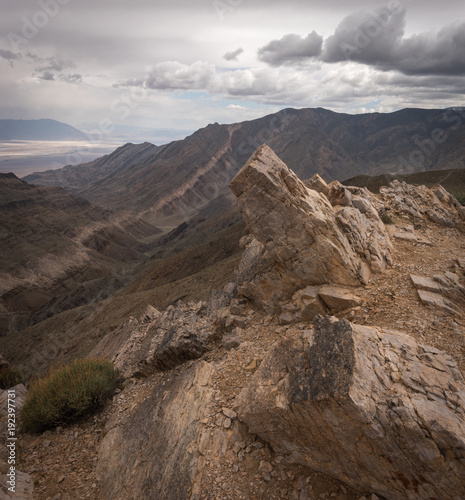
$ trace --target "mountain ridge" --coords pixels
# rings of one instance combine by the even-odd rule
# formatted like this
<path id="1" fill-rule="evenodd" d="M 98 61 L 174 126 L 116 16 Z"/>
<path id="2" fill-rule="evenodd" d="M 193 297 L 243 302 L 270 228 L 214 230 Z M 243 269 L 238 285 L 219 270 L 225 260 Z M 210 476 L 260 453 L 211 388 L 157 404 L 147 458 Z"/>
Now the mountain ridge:
<path id="1" fill-rule="evenodd" d="M 52 173 L 34 174 L 24 179 L 37 184 L 60 185 L 93 202 L 111 209 L 123 209 L 142 214 L 150 221 L 175 216 L 180 222 L 220 194 L 231 197 L 227 187 L 229 182 L 258 146 L 265 143 L 302 179 L 317 173 L 327 180 L 344 179 L 357 175 L 400 172 L 409 173 L 421 170 L 453 168 L 464 168 L 465 127 L 457 126 L 462 124 L 461 111 L 443 110 L 404 109 L 391 113 L 375 113 L 356 115 L 341 114 L 321 108 L 294 109 L 288 108 L 255 120 L 223 125 L 217 123 L 208 125 L 182 140 L 174 141 L 155 150 L 140 161 L 135 157 L 124 165 L 115 166 L 106 176 L 101 176 L 91 164 L 69 167 Z M 80 169 L 87 169 L 88 174 L 79 182 Z M 119 163 L 117 158 L 110 155 L 106 161 Z M 131 145 L 135 152 L 141 145 Z"/>
<path id="2" fill-rule="evenodd" d="M 0 119 L 0 141 L 5 140 L 31 140 L 50 141 L 75 140 L 86 141 L 86 135 L 74 127 L 65 123 L 50 119 L 26 120 L 4 119 Z"/>

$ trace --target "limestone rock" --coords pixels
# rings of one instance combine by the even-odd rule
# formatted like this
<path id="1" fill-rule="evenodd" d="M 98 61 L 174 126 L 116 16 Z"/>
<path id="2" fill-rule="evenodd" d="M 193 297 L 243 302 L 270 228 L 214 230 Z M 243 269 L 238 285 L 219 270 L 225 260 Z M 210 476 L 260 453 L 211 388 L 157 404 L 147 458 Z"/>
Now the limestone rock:
<path id="1" fill-rule="evenodd" d="M 239 292 L 269 311 L 276 311 L 280 303 L 290 299 L 295 291 L 309 286 L 329 283 L 350 286 L 366 284 L 370 275 L 370 265 L 377 272 L 389 261 L 391 248 L 389 238 L 379 217 L 370 221 L 367 216 L 352 206 L 333 208 L 324 194 L 308 189 L 266 145 L 259 148 L 231 182 L 230 187 L 237 198 L 239 207 L 246 222 L 250 236 L 243 242 L 246 246 L 241 270 L 238 274 Z M 351 210 L 342 213 L 339 208 Z M 347 191 L 347 198 L 351 198 L 351 192 Z"/>
<path id="2" fill-rule="evenodd" d="M 425 290 L 419 289 L 417 291 L 420 299 L 423 304 L 430 306 L 436 307 L 444 310 L 452 314 L 461 314 L 455 308 L 454 304 L 444 298 L 441 294 Z"/>
<path id="3" fill-rule="evenodd" d="M 441 292 L 441 286 L 439 282 L 427 277 L 423 277 L 411 274 L 410 277 L 415 287 L 418 289 L 424 290 L 432 292 L 437 292 L 437 293 Z"/>
<path id="4" fill-rule="evenodd" d="M 352 206 L 352 195 L 350 191 L 338 181 L 332 181 L 327 187 L 324 193 L 330 202 L 334 206 Z"/>
<path id="5" fill-rule="evenodd" d="M 196 479 L 199 472 L 199 453 L 195 448 L 202 434 L 202 426 L 201 422 L 205 409 L 212 397 L 213 391 L 209 385 L 214 371 L 210 364 L 203 362 L 178 374 L 173 372 L 157 385 L 149 398 L 145 400 L 127 420 L 115 426 L 111 421 L 107 427 L 108 431 L 101 442 L 97 470 L 102 486 L 101 498 L 109 499 L 148 500 L 156 498 L 167 500 L 178 500 L 182 498 L 195 498 L 191 495 L 196 488 Z"/>
<path id="6" fill-rule="evenodd" d="M 436 349 L 417 344 L 411 337 L 401 333 L 353 325 L 345 320 L 319 317 L 314 320 L 314 332 L 305 331 L 300 335 L 281 341 L 273 347 L 238 398 L 237 407 L 239 418 L 264 440 L 268 441 L 276 452 L 286 455 L 289 462 L 302 464 L 330 475 L 358 489 L 363 489 L 393 500 L 428 498 L 453 499 L 465 498 L 465 386 L 464 381 L 452 358 Z"/>
<path id="7" fill-rule="evenodd" d="M 311 189 L 320 193 L 325 193 L 328 187 L 327 183 L 322 178 L 319 174 L 316 174 L 312 177 L 304 181 L 305 186 L 309 189 Z"/>
<path id="8" fill-rule="evenodd" d="M 319 295 L 324 302 L 328 307 L 332 313 L 335 313 L 344 310 L 354 308 L 361 305 L 360 300 L 349 290 L 329 285 L 325 285 L 319 288 Z"/>
<path id="9" fill-rule="evenodd" d="M 444 275 L 440 274 L 435 275 L 433 279 L 428 277 L 424 277 L 411 274 L 410 277 L 418 293 L 420 299 L 423 304 L 439 308 L 456 315 L 461 315 L 460 310 L 463 311 L 465 304 L 465 286 L 461 282 L 460 276 L 454 273 L 447 271 Z"/>
<path id="10" fill-rule="evenodd" d="M 386 187 L 380 187 L 380 196 L 383 203 L 393 209 L 398 213 L 419 219 L 426 219 L 447 227 L 455 227 L 465 232 L 465 208 L 460 205 L 459 202 L 440 185 L 435 185 L 430 189 L 424 186 L 415 186 L 395 180 Z"/>
<path id="11" fill-rule="evenodd" d="M 192 359 L 197 359 L 207 352 L 220 337 L 221 333 L 215 325 L 216 316 L 208 315 L 210 305 L 202 302 L 186 304 L 179 302 L 174 306 L 170 306 L 163 313 L 150 311 L 150 315 L 144 314 L 141 321 L 131 318 L 113 332 L 104 337 L 88 357 L 104 357 L 111 360 L 124 378 L 128 378 L 140 375 L 146 376 L 156 371 L 162 371 L 169 370 Z M 216 297 L 219 305 L 224 302 Z"/>
<path id="12" fill-rule="evenodd" d="M 420 244 L 428 246 L 433 246 L 433 243 L 431 241 L 416 233 L 412 225 L 407 225 L 393 233 L 393 238 L 415 244 Z"/>

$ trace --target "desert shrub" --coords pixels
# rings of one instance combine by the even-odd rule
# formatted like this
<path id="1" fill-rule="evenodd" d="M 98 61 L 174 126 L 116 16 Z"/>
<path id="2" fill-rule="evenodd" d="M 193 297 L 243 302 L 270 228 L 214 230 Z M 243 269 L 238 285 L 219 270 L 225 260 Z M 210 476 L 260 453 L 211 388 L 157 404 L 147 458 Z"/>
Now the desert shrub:
<path id="1" fill-rule="evenodd" d="M 451 189 L 450 192 L 457 200 L 461 205 L 465 206 L 465 192 L 458 189 Z"/>
<path id="2" fill-rule="evenodd" d="M 23 378 L 21 374 L 17 371 L 6 367 L 0 368 L 0 389 L 5 390 L 23 382 Z"/>
<path id="3" fill-rule="evenodd" d="M 118 383 L 118 376 L 112 364 L 105 360 L 92 359 L 88 360 L 77 360 L 69 365 L 52 368 L 46 377 L 35 380 L 32 384 L 20 416 L 22 427 L 25 431 L 38 433 L 57 426 L 76 422 L 93 413 L 102 406 L 107 399 L 111 397 Z"/>
<path id="4" fill-rule="evenodd" d="M 386 210 L 387 209 L 381 209 L 380 211 L 379 209 L 379 214 L 380 218 L 384 224 L 393 224 L 393 221 L 391 217 Z"/>

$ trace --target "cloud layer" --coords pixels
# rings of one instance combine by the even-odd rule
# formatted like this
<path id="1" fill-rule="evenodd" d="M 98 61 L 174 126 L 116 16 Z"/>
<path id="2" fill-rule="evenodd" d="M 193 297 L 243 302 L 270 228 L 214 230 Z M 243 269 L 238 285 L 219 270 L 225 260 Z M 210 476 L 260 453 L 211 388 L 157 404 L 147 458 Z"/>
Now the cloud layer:
<path id="1" fill-rule="evenodd" d="M 368 11 L 355 12 L 345 17 L 337 27 L 334 33 L 323 42 L 323 38 L 313 30 L 305 39 L 295 34 L 284 35 L 280 40 L 274 40 L 258 50 L 259 59 L 273 66 L 299 64 L 305 61 L 319 61 L 327 63 L 336 63 L 351 61 L 367 65 L 385 71 L 395 70 L 407 75 L 465 75 L 465 21 L 457 21 L 446 26 L 436 32 L 424 32 L 405 38 L 406 8 L 396 4 L 392 6 Z"/>
<path id="2" fill-rule="evenodd" d="M 463 105 L 465 82 L 465 26 L 463 0 L 406 0 L 407 9 L 394 1 L 383 8 L 378 0 L 326 0 L 322 3 L 293 0 L 224 1 L 229 7 L 220 19 L 212 3 L 204 0 L 133 0 L 129 5 L 127 0 L 80 0 L 76 2 L 22 0 L 6 4 L 0 18 L 0 31 L 6 35 L 0 40 L 0 116 L 7 118 L 33 118 L 50 117 L 76 125 L 83 121 L 108 119 L 126 124 L 175 128 L 200 127 L 211 121 L 227 122 L 248 119 L 285 107 L 325 107 L 342 112 L 389 111 L 405 107 L 442 107 Z M 39 23 L 35 34 L 17 50 L 8 41 L 9 32 L 23 36 L 26 23 Z M 62 5 L 45 24 L 42 5 Z"/>
<path id="3" fill-rule="evenodd" d="M 259 59 L 273 66 L 279 66 L 285 64 L 294 64 L 310 58 L 315 58 L 321 54 L 323 41 L 323 37 L 313 31 L 304 38 L 295 34 L 288 34 L 284 36 L 279 40 L 274 40 L 258 50 L 258 55 Z"/>

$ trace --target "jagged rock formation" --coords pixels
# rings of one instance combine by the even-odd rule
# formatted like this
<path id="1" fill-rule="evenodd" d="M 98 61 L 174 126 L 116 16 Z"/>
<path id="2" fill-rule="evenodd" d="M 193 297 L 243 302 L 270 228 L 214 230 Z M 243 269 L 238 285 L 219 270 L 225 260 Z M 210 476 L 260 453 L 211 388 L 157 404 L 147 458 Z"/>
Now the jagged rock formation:
<path id="1" fill-rule="evenodd" d="M 132 318 L 106 335 L 90 355 L 112 359 L 123 375 L 122 389 L 90 427 L 88 453 L 94 460 L 99 446 L 97 479 L 93 468 L 80 495 L 105 499 L 121 498 L 136 499 L 295 498 L 329 498 L 356 500 L 376 493 L 390 499 L 456 499 L 464 497 L 465 417 L 465 384 L 451 356 L 423 344 L 443 345 L 462 363 L 463 332 L 461 318 L 448 310 L 423 307 L 414 288 L 440 294 L 460 309 L 464 267 L 460 248 L 465 245 L 465 235 L 446 223 L 456 207 L 451 199 L 440 203 L 443 211 L 435 224 L 422 207 L 431 204 L 428 191 L 415 191 L 420 220 L 395 200 L 334 182 L 328 185 L 318 175 L 303 185 L 267 147 L 260 148 L 233 182 L 250 233 L 242 239 L 246 248 L 234 282 L 213 293 L 209 300 L 174 304 L 161 312 L 150 305 L 138 319 Z M 40 458 L 25 460 L 34 477 L 52 477 L 42 451 Z M 414 237 L 394 240 L 398 260 L 390 267 L 394 249 L 388 236 L 402 231 Z M 384 226 L 378 213 L 387 208 L 396 223 Z M 80 482 L 63 475 L 62 491 Z M 318 490 L 315 470 L 323 472 L 325 485 Z M 186 226 L 168 236 L 177 239 L 190 229 Z M 99 418 L 107 422 L 102 433 L 95 429 Z M 400 327 L 426 343 L 396 332 Z M 68 470 L 74 468 L 74 458 L 68 457 Z"/>
<path id="2" fill-rule="evenodd" d="M 140 319 L 132 317 L 113 332 L 105 336 L 89 355 L 89 357 L 105 357 L 112 360 L 125 379 L 134 376 L 146 376 L 155 372 L 169 370 L 190 360 L 198 359 L 222 339 L 226 333 L 225 345 L 237 344 L 237 335 L 232 332 L 242 324 L 238 316 L 231 314 L 229 307 L 232 300 L 232 292 L 225 291 L 214 294 L 208 302 L 202 302 L 185 304 L 181 301 L 169 307 L 162 314 L 150 305 Z"/>
<path id="3" fill-rule="evenodd" d="M 140 145 L 127 145 L 129 163 L 124 164 L 119 154 L 109 155 L 108 162 L 115 162 L 102 179 L 100 163 L 81 165 L 59 170 L 55 173 L 37 174 L 32 178 L 34 183 L 69 186 L 74 193 L 106 208 L 129 210 L 155 218 L 190 213 L 217 196 L 228 192 L 227 184 L 259 145 L 265 141 L 302 180 L 318 173 L 329 179 L 342 179 L 362 173 L 374 174 L 398 171 L 400 161 L 411 171 L 448 168 L 463 168 L 463 150 L 465 131 L 463 127 L 456 127 L 455 118 L 462 119 L 465 115 L 464 111 L 406 109 L 387 114 L 375 113 L 348 115 L 319 108 L 315 109 L 288 109 L 254 120 L 227 125 L 211 124 L 181 141 L 175 141 L 162 147 L 137 161 L 132 161 L 130 155 L 140 152 Z M 409 163 L 408 159 L 412 153 L 418 152 L 418 142 L 431 141 L 432 133 L 439 128 L 449 137 L 445 143 L 437 145 L 424 162 Z"/>
<path id="4" fill-rule="evenodd" d="M 406 183 L 395 180 L 386 187 L 380 187 L 380 199 L 381 203 L 388 207 L 396 213 L 410 216 L 417 220 L 426 219 L 443 226 L 452 227 L 465 231 L 465 207 L 461 206 L 456 199 L 441 186 L 437 184 L 431 188 L 423 186 L 413 186 Z"/>
<path id="5" fill-rule="evenodd" d="M 418 344 L 406 334 L 353 325 L 345 320 L 319 317 L 314 320 L 314 332 L 308 331 L 299 336 L 279 343 L 272 349 L 249 384 L 240 395 L 237 403 L 239 415 L 253 431 L 270 443 L 277 452 L 287 455 L 287 460 L 307 465 L 330 474 L 351 485 L 364 488 L 394 500 L 426 498 L 457 499 L 465 496 L 465 383 L 452 358 L 435 349 Z"/>
<path id="6" fill-rule="evenodd" d="M 310 285 L 334 284 L 352 287 L 367 283 L 372 271 L 379 271 L 391 263 L 392 246 L 383 224 L 368 197 L 358 196 L 356 206 L 349 191 L 337 182 L 325 188 L 328 197 L 306 187 L 266 145 L 258 149 L 230 184 L 252 237 L 245 240 L 246 249 L 238 276 L 240 293 L 259 304 L 266 310 L 274 311 L 280 303 L 290 298 L 294 292 Z"/>

